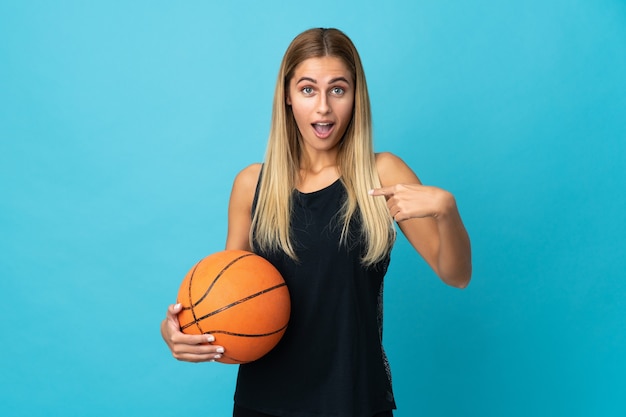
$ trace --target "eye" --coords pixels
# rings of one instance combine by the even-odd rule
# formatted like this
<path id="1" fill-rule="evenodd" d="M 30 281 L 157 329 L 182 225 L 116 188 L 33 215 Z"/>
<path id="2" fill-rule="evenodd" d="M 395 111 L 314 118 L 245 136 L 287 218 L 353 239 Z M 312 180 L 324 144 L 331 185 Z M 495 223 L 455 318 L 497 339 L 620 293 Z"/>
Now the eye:
<path id="1" fill-rule="evenodd" d="M 309 86 L 301 88 L 301 92 L 305 95 L 312 95 L 314 91 L 312 87 L 307 87 Z"/>
<path id="2" fill-rule="evenodd" d="M 333 87 L 331 91 L 332 93 L 332 94 L 340 96 L 344 94 L 345 93 L 345 89 L 341 87 Z"/>

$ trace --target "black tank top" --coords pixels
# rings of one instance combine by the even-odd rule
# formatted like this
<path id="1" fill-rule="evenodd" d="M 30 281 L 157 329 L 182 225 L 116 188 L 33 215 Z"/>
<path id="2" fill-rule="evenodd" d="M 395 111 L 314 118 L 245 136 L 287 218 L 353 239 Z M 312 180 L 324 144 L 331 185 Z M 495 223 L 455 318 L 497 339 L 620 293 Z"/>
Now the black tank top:
<path id="1" fill-rule="evenodd" d="M 296 263 L 283 253 L 258 252 L 273 264 L 282 274 L 290 291 L 292 310 L 288 329 L 279 344 L 263 358 L 248 364 L 240 365 L 235 396 L 236 405 L 278 416 L 301 417 L 370 417 L 379 412 L 395 409 L 389 367 L 382 345 L 382 307 L 383 279 L 389 263 L 389 258 L 367 269 L 359 262 L 364 249 L 360 233 L 360 219 L 355 219 L 351 222 L 349 242 L 345 245 L 339 242 L 343 222 L 338 214 L 347 193 L 340 179 L 326 188 L 310 193 L 294 191 L 291 230 L 298 259 Z M 253 213 L 258 196 L 254 195 Z"/>

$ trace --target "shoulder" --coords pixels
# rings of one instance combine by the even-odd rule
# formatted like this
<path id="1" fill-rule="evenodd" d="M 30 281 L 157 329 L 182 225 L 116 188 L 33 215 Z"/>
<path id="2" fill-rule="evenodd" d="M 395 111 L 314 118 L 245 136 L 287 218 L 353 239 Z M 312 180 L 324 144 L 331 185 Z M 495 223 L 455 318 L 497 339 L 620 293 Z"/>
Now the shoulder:
<path id="1" fill-rule="evenodd" d="M 396 155 L 390 152 L 381 152 L 375 154 L 376 167 L 379 172 L 382 171 L 393 170 L 399 165 L 406 165 L 402 159 Z"/>
<path id="2" fill-rule="evenodd" d="M 375 160 L 376 169 L 380 180 L 383 187 L 400 183 L 420 183 L 420 182 L 417 176 L 409 166 L 398 156 L 390 152 L 382 152 L 380 153 L 376 153 Z"/>
<path id="3" fill-rule="evenodd" d="M 262 163 L 254 163 L 244 168 L 236 175 L 235 179 L 235 183 L 245 187 L 251 187 L 255 188 L 258 181 L 262 166 Z"/>
<path id="4" fill-rule="evenodd" d="M 233 197 L 241 198 L 252 201 L 262 167 L 262 163 L 254 163 L 241 170 L 236 176 L 234 180 L 232 192 Z"/>

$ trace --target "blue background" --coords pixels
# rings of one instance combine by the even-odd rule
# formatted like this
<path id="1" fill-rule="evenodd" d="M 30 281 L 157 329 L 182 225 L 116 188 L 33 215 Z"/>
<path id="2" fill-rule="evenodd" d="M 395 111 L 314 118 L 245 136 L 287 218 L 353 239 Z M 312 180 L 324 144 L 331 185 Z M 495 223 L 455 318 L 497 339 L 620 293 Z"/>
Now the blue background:
<path id="1" fill-rule="evenodd" d="M 474 277 L 466 291 L 445 287 L 401 238 L 395 247 L 385 295 L 385 345 L 392 364 L 399 416 L 626 416 L 625 188 L 626 136 L 626 2 L 619 0 L 459 0 L 271 2 L 207 1 L 5 1 L 0 4 L 0 279 L 2 330 L 0 334 L 0 407 L 4 416 L 163 416 L 180 415 L 229 416 L 237 367 L 218 364 L 188 364 L 175 361 L 160 338 L 159 324 L 186 271 L 201 257 L 224 248 L 227 204 L 233 177 L 245 165 L 263 159 L 274 85 L 283 52 L 295 34 L 314 26 L 340 27 L 352 38 L 362 55 L 372 98 L 377 149 L 395 152 L 408 162 L 426 184 L 438 185 L 454 193 L 473 243 Z"/>

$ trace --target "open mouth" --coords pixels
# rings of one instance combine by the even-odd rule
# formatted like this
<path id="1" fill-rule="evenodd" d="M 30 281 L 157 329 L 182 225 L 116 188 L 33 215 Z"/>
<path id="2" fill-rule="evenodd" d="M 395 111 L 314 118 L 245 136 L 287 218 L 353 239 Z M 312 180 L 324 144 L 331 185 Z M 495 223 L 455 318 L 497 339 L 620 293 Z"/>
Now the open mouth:
<path id="1" fill-rule="evenodd" d="M 334 125 L 334 123 L 316 123 L 312 124 L 312 126 L 318 137 L 325 138 L 329 136 L 333 129 Z"/>

